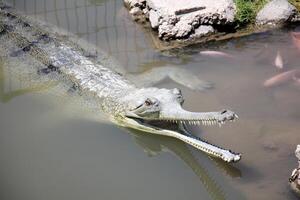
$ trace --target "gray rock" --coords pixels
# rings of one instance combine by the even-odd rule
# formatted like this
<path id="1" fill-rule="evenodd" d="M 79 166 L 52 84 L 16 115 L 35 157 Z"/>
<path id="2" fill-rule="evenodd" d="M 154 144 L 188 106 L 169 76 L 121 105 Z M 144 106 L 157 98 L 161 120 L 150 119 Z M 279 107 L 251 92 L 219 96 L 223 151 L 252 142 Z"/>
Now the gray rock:
<path id="1" fill-rule="evenodd" d="M 198 38 L 214 33 L 214 31 L 215 31 L 213 27 L 209 25 L 202 25 L 200 26 L 196 29 L 195 30 L 193 34 L 192 33 L 190 37 L 193 38 Z"/>
<path id="2" fill-rule="evenodd" d="M 147 0 L 147 4 L 149 8 L 156 12 L 159 19 L 160 19 L 158 25 L 157 24 L 157 16 L 153 22 L 149 19 L 151 24 L 155 24 L 158 28 L 160 38 L 166 40 L 178 38 L 185 38 L 189 35 L 193 33 L 193 29 L 201 24 L 211 24 L 224 25 L 229 24 L 234 22 L 234 17 L 236 10 L 233 0 L 169 0 Z"/>
<path id="3" fill-rule="evenodd" d="M 145 8 L 149 9 L 148 18 L 152 28 L 157 29 L 159 37 L 164 40 L 187 38 L 193 34 L 193 37 L 197 37 L 206 34 L 206 31 L 210 32 L 214 31 L 212 27 L 203 27 L 199 25 L 223 25 L 232 24 L 234 21 L 234 17 L 236 12 L 236 8 L 233 0 L 164 0 L 124 0 L 126 5 L 130 8 L 132 15 L 137 16 L 141 13 L 138 9 L 132 11 L 136 6 L 141 10 Z M 202 27 L 198 30 L 194 31 L 198 26 Z"/>
<path id="4" fill-rule="evenodd" d="M 143 12 L 139 7 L 135 7 L 130 10 L 130 14 L 134 16 L 138 16 L 144 13 Z"/>
<path id="5" fill-rule="evenodd" d="M 149 13 L 149 20 L 152 28 L 157 29 L 159 25 L 159 21 L 160 17 L 158 13 L 153 10 L 150 10 Z"/>
<path id="6" fill-rule="evenodd" d="M 257 15 L 256 19 L 256 23 L 260 25 L 269 24 L 274 24 L 283 23 L 293 19 L 297 12 L 297 9 L 286 0 L 273 0 L 268 3 L 262 8 Z"/>
<path id="7" fill-rule="evenodd" d="M 124 0 L 125 5 L 128 5 L 126 6 L 130 8 L 130 9 L 134 7 L 144 7 L 145 3 L 146 5 L 146 0 Z"/>
<path id="8" fill-rule="evenodd" d="M 176 33 L 175 37 L 178 38 L 182 38 L 187 36 L 191 33 L 193 26 L 188 23 L 187 23 L 183 20 L 181 20 L 177 23 L 176 24 L 173 29 L 174 29 L 174 33 L 175 31 Z"/>
<path id="9" fill-rule="evenodd" d="M 166 23 L 168 22 L 163 22 L 163 23 L 159 25 L 158 30 L 158 34 L 159 38 L 166 40 L 171 39 L 176 35 L 176 31 L 174 29 L 174 25 L 170 24 Z"/>
<path id="10" fill-rule="evenodd" d="M 199 37 L 214 32 L 213 25 L 225 25 L 234 23 L 234 18 L 236 11 L 234 0 L 163 0 L 123 0 L 129 9 L 131 14 L 136 21 L 143 21 L 143 17 L 148 19 L 152 28 L 158 30 L 158 37 L 164 40 L 182 39 Z M 146 8 L 148 12 L 143 12 Z"/>

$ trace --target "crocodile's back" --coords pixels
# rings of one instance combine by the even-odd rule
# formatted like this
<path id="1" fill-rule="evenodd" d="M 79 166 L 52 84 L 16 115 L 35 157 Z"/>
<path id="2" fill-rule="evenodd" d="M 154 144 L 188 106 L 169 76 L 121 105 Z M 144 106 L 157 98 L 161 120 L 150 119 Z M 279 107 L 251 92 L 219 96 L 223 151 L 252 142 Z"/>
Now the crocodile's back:
<path id="1" fill-rule="evenodd" d="M 44 74 L 55 73 L 62 77 L 67 78 L 68 81 L 72 81 L 76 87 L 83 91 L 87 90 L 95 94 L 100 98 L 113 97 L 120 93 L 135 87 L 126 80 L 123 76 L 116 72 L 105 67 L 84 55 L 83 51 L 76 44 L 72 45 L 71 41 L 66 42 L 55 34 L 53 33 L 46 32 L 35 23 L 21 17 L 9 9 L 5 8 L 0 10 L 0 37 L 5 40 L 9 40 L 17 47 L 9 54 L 12 56 L 18 56 L 22 54 L 28 54 L 39 62 L 41 63 L 42 68 L 37 69 L 37 73 Z"/>

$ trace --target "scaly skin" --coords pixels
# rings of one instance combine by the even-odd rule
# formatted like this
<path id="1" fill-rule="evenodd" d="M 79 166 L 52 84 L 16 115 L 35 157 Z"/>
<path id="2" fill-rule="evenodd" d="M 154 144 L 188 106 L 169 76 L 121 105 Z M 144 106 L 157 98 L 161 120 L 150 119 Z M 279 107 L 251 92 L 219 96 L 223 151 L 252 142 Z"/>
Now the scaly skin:
<path id="1" fill-rule="evenodd" d="M 10 9 L 0 5 L 0 39 L 14 46 L 15 50 L 9 54 L 15 57 L 26 53 L 41 63 L 42 68 L 37 69 L 39 74 L 56 74 L 65 81 L 70 82 L 84 94 L 91 95 L 99 100 L 102 110 L 108 114 L 111 120 L 119 125 L 152 133 L 176 138 L 185 142 L 208 154 L 222 159 L 227 162 L 235 162 L 240 160 L 240 155 L 205 142 L 191 135 L 187 130 L 185 126 L 186 123 L 197 125 L 203 124 L 204 125 L 222 124 L 226 121 L 232 121 L 237 118 L 236 114 L 229 110 L 224 110 L 217 112 L 190 112 L 185 110 L 181 107 L 183 103 L 183 97 L 179 89 L 161 89 L 153 87 L 143 88 L 139 88 L 125 79 L 122 75 L 104 67 L 100 64 L 85 56 L 79 48 L 71 42 L 64 39 L 60 39 L 57 35 L 45 31 L 37 24 L 27 19 L 16 14 Z"/>

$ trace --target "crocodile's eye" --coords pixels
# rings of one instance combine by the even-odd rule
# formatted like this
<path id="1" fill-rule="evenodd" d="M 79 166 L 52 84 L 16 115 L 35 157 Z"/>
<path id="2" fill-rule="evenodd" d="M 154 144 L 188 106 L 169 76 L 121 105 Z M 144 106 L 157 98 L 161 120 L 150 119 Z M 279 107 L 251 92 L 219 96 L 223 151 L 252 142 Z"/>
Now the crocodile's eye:
<path id="1" fill-rule="evenodd" d="M 150 99 L 146 99 L 144 103 L 146 106 L 149 106 L 153 104 L 153 103 Z"/>

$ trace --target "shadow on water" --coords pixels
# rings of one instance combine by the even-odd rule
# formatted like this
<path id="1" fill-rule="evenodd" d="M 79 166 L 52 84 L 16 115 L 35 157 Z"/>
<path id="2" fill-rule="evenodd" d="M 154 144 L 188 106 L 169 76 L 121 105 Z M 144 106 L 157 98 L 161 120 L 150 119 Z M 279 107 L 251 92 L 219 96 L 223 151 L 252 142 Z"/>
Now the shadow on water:
<path id="1" fill-rule="evenodd" d="M 221 200 L 226 199 L 230 193 L 230 199 L 245 199 L 239 192 L 233 192 L 234 190 L 230 185 L 226 184 L 224 179 L 215 180 L 213 175 L 218 168 L 225 172 L 225 173 L 233 178 L 241 177 L 241 173 L 239 169 L 222 161 L 219 159 L 210 157 L 210 158 L 206 155 L 201 157 L 201 160 L 197 160 L 186 144 L 176 139 L 170 138 L 163 136 L 153 135 L 131 129 L 127 129 L 134 139 L 137 144 L 150 156 L 156 156 L 160 153 L 167 151 L 172 153 L 186 164 L 197 176 L 200 180 L 212 199 L 217 200 Z M 208 167 L 207 163 L 210 163 L 210 167 Z"/>

